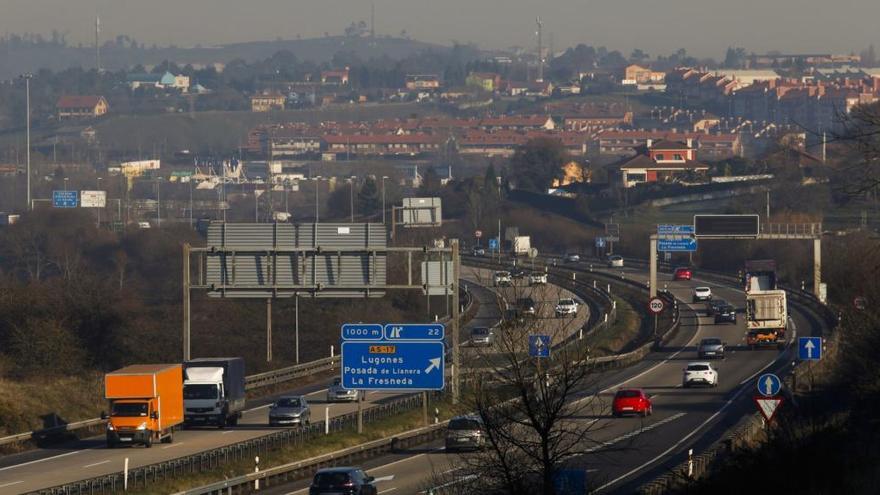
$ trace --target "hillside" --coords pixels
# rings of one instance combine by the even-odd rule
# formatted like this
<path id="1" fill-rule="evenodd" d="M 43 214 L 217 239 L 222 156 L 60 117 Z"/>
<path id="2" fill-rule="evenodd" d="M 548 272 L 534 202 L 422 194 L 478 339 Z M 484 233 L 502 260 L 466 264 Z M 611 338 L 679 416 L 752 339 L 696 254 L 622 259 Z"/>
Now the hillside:
<path id="1" fill-rule="evenodd" d="M 426 50 L 445 51 L 448 47 L 407 39 L 388 37 L 369 38 L 365 37 L 329 36 L 321 38 L 248 42 L 206 47 L 181 48 L 173 46 L 163 47 L 150 47 L 125 40 L 105 43 L 101 51 L 102 67 L 109 70 L 117 70 L 138 65 L 155 65 L 167 60 L 173 61 L 180 65 L 226 63 L 236 59 L 248 61 L 262 60 L 282 50 L 291 51 L 299 60 L 309 60 L 318 63 L 329 62 L 337 52 L 348 52 L 363 60 L 382 57 L 401 59 Z M 93 46 L 67 46 L 49 42 L 38 44 L 5 42 L 0 54 L 0 79 L 8 79 L 27 72 L 37 72 L 41 69 L 62 70 L 73 67 L 94 67 L 95 53 Z"/>

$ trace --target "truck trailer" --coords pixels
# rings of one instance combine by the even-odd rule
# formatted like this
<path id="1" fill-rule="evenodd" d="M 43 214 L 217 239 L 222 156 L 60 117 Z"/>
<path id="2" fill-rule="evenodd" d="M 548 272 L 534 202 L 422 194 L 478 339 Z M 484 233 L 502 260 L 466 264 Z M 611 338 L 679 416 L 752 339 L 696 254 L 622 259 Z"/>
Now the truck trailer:
<path id="1" fill-rule="evenodd" d="M 747 332 L 746 341 L 750 348 L 765 346 L 773 346 L 784 347 L 786 335 L 786 328 L 788 320 L 786 292 L 782 290 L 767 290 L 759 291 L 753 290 L 746 294 L 746 322 Z"/>
<path id="2" fill-rule="evenodd" d="M 170 444 L 173 440 L 173 431 L 183 422 L 183 379 L 182 366 L 178 364 L 144 364 L 128 366 L 105 375 L 105 397 L 109 402 L 110 414 L 102 413 L 102 418 L 108 419 L 106 437 L 108 449 L 121 444 L 129 444 L 140 443 L 149 448 L 155 440 Z"/>
<path id="3" fill-rule="evenodd" d="M 199 358 L 184 362 L 184 373 L 183 392 L 185 412 L 185 426 L 202 425 L 213 425 L 220 428 L 237 425 L 245 406 L 245 369 L 243 357 L 233 357 L 229 358 Z"/>
<path id="4" fill-rule="evenodd" d="M 530 236 L 515 236 L 512 242 L 512 254 L 515 256 L 527 256 L 531 248 L 530 240 Z"/>

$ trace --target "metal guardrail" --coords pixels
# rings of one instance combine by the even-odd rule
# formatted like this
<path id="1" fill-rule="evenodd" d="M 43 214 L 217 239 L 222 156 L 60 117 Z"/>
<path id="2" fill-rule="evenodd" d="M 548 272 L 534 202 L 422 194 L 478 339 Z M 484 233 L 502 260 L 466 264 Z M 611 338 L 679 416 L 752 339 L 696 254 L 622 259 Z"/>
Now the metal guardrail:
<path id="1" fill-rule="evenodd" d="M 274 449 L 287 446 L 300 446 L 325 435 L 324 420 L 302 428 L 287 428 L 258 437 L 171 460 L 130 469 L 128 473 L 129 489 L 148 489 L 150 485 L 183 474 L 192 474 L 213 469 L 221 465 L 246 459 L 253 459 L 253 456 Z M 78 495 L 100 493 L 114 493 L 122 491 L 124 486 L 124 472 L 117 472 L 62 485 L 29 492 L 29 495 Z M 365 409 L 363 413 L 363 422 L 367 424 L 422 407 L 422 394 L 416 394 Z M 353 412 L 331 418 L 329 429 L 331 433 L 357 429 L 357 413 Z"/>
<path id="2" fill-rule="evenodd" d="M 338 368 L 342 356 L 337 355 L 300 364 L 252 375 L 246 377 L 245 387 L 248 391 L 285 382 Z M 78 432 L 83 430 L 87 431 L 105 426 L 106 420 L 98 418 L 94 418 L 38 430 L 25 432 L 0 438 L 0 447 L 17 443 L 32 441 L 38 441 L 55 436 L 62 436 L 66 433 Z M 470 292 L 465 291 L 465 311 L 461 314 L 466 314 L 473 304 L 473 298 Z"/>
<path id="3" fill-rule="evenodd" d="M 259 479 L 261 488 L 283 484 L 293 480 L 310 477 L 314 472 L 323 467 L 341 464 L 353 464 L 357 461 L 403 448 L 419 445 L 437 438 L 443 434 L 447 421 L 410 431 L 401 435 L 380 439 L 349 448 L 308 459 L 266 469 L 257 473 L 251 473 L 189 490 L 179 492 L 173 495 L 216 495 L 235 493 L 249 493 L 255 482 Z"/>

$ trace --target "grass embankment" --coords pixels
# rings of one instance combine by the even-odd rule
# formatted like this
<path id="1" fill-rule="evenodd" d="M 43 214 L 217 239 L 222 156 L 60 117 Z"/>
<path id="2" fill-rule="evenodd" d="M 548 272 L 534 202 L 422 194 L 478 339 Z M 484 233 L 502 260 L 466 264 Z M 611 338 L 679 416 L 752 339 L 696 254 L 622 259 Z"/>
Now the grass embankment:
<path id="1" fill-rule="evenodd" d="M 0 419 L 0 437 L 55 426 L 55 418 L 61 424 L 97 417 L 104 406 L 103 374 L 54 378 L 30 378 L 22 380 L 13 380 L 0 377 Z"/>
<path id="2" fill-rule="evenodd" d="M 590 336 L 588 340 L 593 349 L 591 355 L 596 357 L 616 354 L 632 347 L 634 343 L 638 338 L 640 329 L 642 325 L 642 317 L 627 301 L 619 297 L 613 296 L 617 306 L 617 319 L 613 324 L 599 330 Z"/>
<path id="3" fill-rule="evenodd" d="M 364 425 L 364 434 L 358 434 L 348 431 L 331 434 L 315 439 L 304 445 L 288 446 L 260 455 L 260 469 L 264 470 L 273 467 L 322 455 L 395 435 L 424 426 L 421 407 L 414 410 L 373 423 Z M 142 488 L 130 489 L 128 493 L 139 494 L 172 493 L 212 483 L 227 478 L 231 478 L 253 472 L 254 468 L 253 458 L 245 461 L 235 462 L 204 472 L 148 485 L 146 489 Z M 453 406 L 447 401 L 429 403 L 429 414 L 436 406 L 439 410 L 439 417 L 442 422 L 454 415 Z M 428 421 L 433 421 L 433 417 L 430 413 Z"/>

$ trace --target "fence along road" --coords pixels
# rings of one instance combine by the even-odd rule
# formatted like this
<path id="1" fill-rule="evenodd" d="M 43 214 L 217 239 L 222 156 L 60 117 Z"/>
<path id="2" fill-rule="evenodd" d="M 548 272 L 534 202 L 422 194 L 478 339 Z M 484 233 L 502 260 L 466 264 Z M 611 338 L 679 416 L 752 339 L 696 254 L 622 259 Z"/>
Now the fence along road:
<path id="1" fill-rule="evenodd" d="M 680 329 L 668 342 L 631 367 L 602 373 L 598 377 L 599 407 L 596 428 L 595 440 L 600 445 L 626 448 L 581 459 L 579 465 L 589 470 L 589 479 L 604 491 L 626 490 L 664 470 L 680 463 L 688 447 L 698 441 L 707 444 L 721 436 L 733 422 L 753 408 L 748 398 L 754 386 L 753 379 L 762 370 L 784 360 L 787 355 L 775 351 L 748 351 L 742 341 L 745 331 L 742 314 L 735 325 L 715 325 L 713 320 L 705 316 L 705 305 L 690 303 L 693 286 L 710 285 L 717 297 L 724 298 L 742 310 L 745 298 L 740 290 L 703 280 L 673 282 L 669 275 L 665 283 L 678 300 L 681 312 Z M 380 492 L 414 493 L 425 489 L 426 473 L 437 473 L 456 469 L 454 456 L 443 453 L 442 442 L 432 442 L 406 454 L 398 453 L 365 463 L 370 475 L 383 478 L 394 477 L 379 486 Z M 696 344 L 704 337 L 720 337 L 729 344 L 727 359 L 714 363 L 719 370 L 720 382 L 717 388 L 681 389 L 682 368 L 690 361 L 697 361 Z M 654 415 L 647 418 L 610 418 L 610 403 L 614 392 L 620 387 L 642 387 L 654 398 Z M 631 268 L 594 268 L 597 276 L 604 276 L 606 280 L 619 279 L 622 271 L 626 278 L 644 283 L 647 279 L 647 271 Z M 794 321 L 801 332 L 820 332 L 819 323 L 800 307 L 795 306 Z M 576 271 L 579 279 L 589 277 L 589 261 L 561 268 L 567 272 Z M 305 494 L 306 481 L 285 485 L 283 493 Z"/>
<path id="2" fill-rule="evenodd" d="M 130 467 L 135 468 L 205 451 L 269 434 L 278 429 L 267 427 L 268 403 L 248 409 L 237 428 L 219 429 L 193 429 L 180 432 L 175 436 L 175 442 L 168 445 L 155 445 L 152 449 L 132 448 L 109 450 L 105 448 L 103 435 L 94 437 L 65 446 L 3 457 L 0 461 L 0 493 L 21 493 L 121 471 L 124 457 L 129 457 Z M 476 325 L 490 326 L 496 322 L 497 309 L 493 309 L 497 299 L 491 290 L 475 290 L 474 294 L 482 300 L 474 321 L 468 323 L 467 328 Z M 301 394 L 306 396 L 313 408 L 312 414 L 315 421 L 323 419 L 326 389 L 321 384 L 309 388 L 293 390 L 287 394 Z M 367 393 L 365 408 L 397 399 L 407 394 L 377 393 Z M 331 418 L 347 414 L 356 410 L 357 405 L 353 403 L 329 404 Z M 259 402 L 269 402 L 268 398 Z"/>

